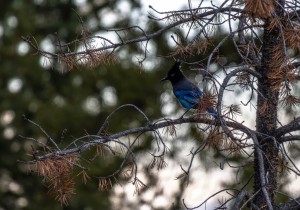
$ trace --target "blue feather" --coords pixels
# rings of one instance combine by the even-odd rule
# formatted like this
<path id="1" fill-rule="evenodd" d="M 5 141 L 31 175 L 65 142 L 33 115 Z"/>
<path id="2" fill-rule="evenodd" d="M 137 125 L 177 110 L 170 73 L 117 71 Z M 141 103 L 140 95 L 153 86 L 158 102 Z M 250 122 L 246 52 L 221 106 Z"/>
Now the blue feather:
<path id="1" fill-rule="evenodd" d="M 198 103 L 201 96 L 203 94 L 201 90 L 197 89 L 199 90 L 190 89 L 192 90 L 174 90 L 174 93 L 175 95 L 178 99 L 180 103 L 184 108 L 191 109 L 197 109 Z"/>

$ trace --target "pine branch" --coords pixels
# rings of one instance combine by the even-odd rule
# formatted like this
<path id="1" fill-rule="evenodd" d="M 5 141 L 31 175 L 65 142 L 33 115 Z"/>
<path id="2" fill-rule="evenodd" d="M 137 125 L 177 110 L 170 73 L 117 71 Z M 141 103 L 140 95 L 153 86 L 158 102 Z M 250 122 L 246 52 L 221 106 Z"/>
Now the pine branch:
<path id="1" fill-rule="evenodd" d="M 23 36 L 22 39 L 30 45 L 34 49 L 40 54 L 50 59 L 57 59 L 62 57 L 72 57 L 80 55 L 92 54 L 103 51 L 111 49 L 114 51 L 119 47 L 130 44 L 148 41 L 156 37 L 177 26 L 199 19 L 199 20 L 208 16 L 213 15 L 219 13 L 225 13 L 230 11 L 235 12 L 243 13 L 243 9 L 229 7 L 220 8 L 212 9 L 206 12 L 200 13 L 196 15 L 190 16 L 191 17 L 181 19 L 162 28 L 154 32 L 148 34 L 143 31 L 144 35 L 142 36 L 127 40 L 123 40 L 119 35 L 121 41 L 117 43 L 108 42 L 109 44 L 103 46 L 98 48 L 92 49 L 86 49 L 82 51 L 71 52 L 53 53 L 40 49 L 35 40 L 34 37 L 28 36 Z M 92 39 L 98 37 L 91 36 L 90 37 L 86 37 L 83 39 Z M 120 29 L 114 29 L 109 31 L 114 31 L 117 33 Z M 102 39 L 104 38 L 99 38 Z"/>
<path id="2" fill-rule="evenodd" d="M 63 149 L 40 156 L 36 156 L 36 160 L 26 162 L 29 163 L 34 163 L 38 160 L 42 160 L 53 157 L 59 156 L 63 156 L 71 154 L 76 154 L 81 153 L 90 148 L 96 145 L 101 145 L 129 135 L 142 133 L 149 132 L 153 132 L 159 129 L 164 128 L 175 125 L 193 123 L 198 123 L 203 124 L 220 126 L 221 125 L 225 125 L 231 128 L 233 128 L 242 132 L 247 133 L 250 131 L 255 132 L 240 123 L 228 121 L 219 122 L 206 118 L 198 118 L 197 114 L 190 117 L 171 120 L 168 119 L 162 122 L 151 124 L 141 127 L 133 128 L 125 130 L 109 135 L 102 136 L 100 135 L 86 135 L 75 140 L 67 147 L 71 149 Z M 79 145 L 75 142 L 77 142 L 84 139 L 93 139 L 83 143 Z"/>

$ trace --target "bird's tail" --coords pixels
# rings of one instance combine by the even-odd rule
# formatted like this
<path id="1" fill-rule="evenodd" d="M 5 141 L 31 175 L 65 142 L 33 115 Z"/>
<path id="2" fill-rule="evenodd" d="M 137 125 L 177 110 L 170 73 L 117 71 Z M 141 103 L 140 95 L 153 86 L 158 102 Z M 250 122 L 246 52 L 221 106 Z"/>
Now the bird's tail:
<path id="1" fill-rule="evenodd" d="M 216 119 L 218 118 L 218 116 L 216 110 L 213 108 L 207 108 L 207 112 Z"/>

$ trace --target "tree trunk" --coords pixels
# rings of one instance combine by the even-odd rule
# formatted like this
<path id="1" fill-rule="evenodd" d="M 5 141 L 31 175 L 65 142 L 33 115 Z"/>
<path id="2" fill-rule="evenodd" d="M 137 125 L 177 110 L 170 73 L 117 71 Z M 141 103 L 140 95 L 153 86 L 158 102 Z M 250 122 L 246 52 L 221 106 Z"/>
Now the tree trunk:
<path id="1" fill-rule="evenodd" d="M 255 170 L 254 192 L 260 191 L 256 197 L 255 196 L 254 203 L 261 209 L 268 209 L 266 197 L 262 191 L 262 182 L 260 174 L 261 172 L 258 167 L 259 163 L 257 152 L 259 148 L 263 154 L 263 160 L 265 171 L 264 177 L 266 178 L 266 184 L 265 186 L 269 195 L 273 208 L 275 208 L 275 191 L 277 187 L 278 163 L 278 158 L 279 152 L 277 144 L 277 139 L 273 136 L 277 127 L 277 110 L 279 98 L 279 85 L 275 86 L 270 75 L 275 72 L 281 71 L 281 66 L 282 64 L 275 55 L 277 53 L 275 49 L 281 49 L 282 53 L 282 47 L 278 48 L 282 43 L 280 28 L 275 25 L 275 27 L 270 27 L 270 21 L 266 21 L 264 29 L 261 65 L 258 69 L 259 73 L 263 76 L 258 81 L 257 111 L 256 122 L 256 129 L 258 133 L 258 140 L 261 148 L 255 147 L 254 172 Z M 282 17 L 283 12 L 279 5 L 275 11 L 278 17 Z M 278 3 L 284 5 L 283 1 Z"/>

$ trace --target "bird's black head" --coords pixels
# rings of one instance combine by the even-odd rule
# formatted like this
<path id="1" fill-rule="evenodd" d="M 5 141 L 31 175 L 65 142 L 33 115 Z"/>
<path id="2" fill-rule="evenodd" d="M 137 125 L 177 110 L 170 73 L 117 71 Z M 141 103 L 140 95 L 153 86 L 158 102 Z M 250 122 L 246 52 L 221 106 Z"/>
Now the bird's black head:
<path id="1" fill-rule="evenodd" d="M 170 69 L 166 77 L 160 80 L 163 81 L 167 80 L 171 81 L 172 84 L 176 83 L 178 81 L 184 77 L 182 71 L 181 73 L 180 68 L 181 62 L 178 60 L 177 60 L 173 67 Z"/>

